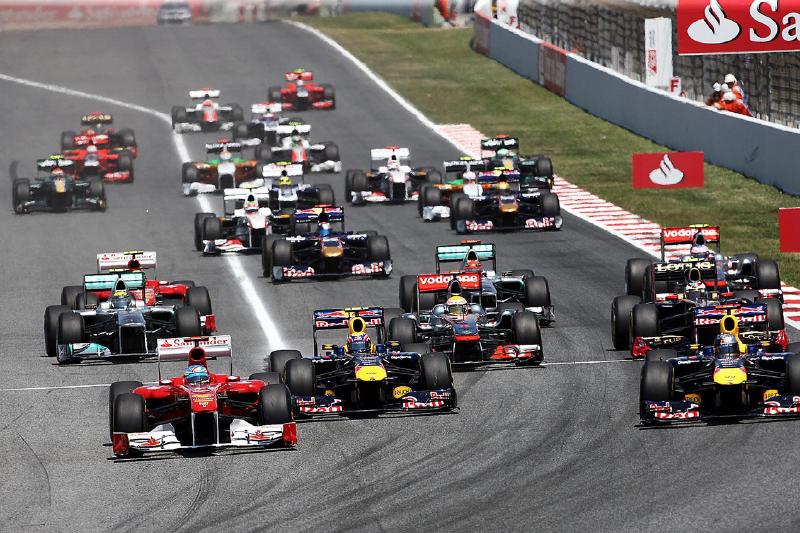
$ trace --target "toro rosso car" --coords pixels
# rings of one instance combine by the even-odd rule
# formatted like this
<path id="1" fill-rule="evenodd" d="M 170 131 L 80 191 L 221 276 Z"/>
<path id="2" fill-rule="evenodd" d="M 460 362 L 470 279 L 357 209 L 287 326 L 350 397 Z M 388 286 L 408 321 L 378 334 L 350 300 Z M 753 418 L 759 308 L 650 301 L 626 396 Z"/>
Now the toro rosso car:
<path id="1" fill-rule="evenodd" d="M 139 457 L 149 454 L 194 450 L 288 448 L 296 445 L 297 437 L 289 392 L 273 373 L 255 373 L 247 380 L 233 374 L 231 340 L 229 336 L 161 339 L 157 345 L 158 367 L 158 383 L 144 386 L 141 382 L 127 381 L 112 383 L 109 392 L 109 427 L 115 457 Z M 166 378 L 162 374 L 162 363 L 184 361 L 189 364 L 182 376 Z M 226 373 L 214 373 L 208 369 L 208 360 L 223 358 L 230 359 L 230 367 Z"/>
<path id="2" fill-rule="evenodd" d="M 436 246 L 436 273 L 402 276 L 399 290 L 400 306 L 407 312 L 431 311 L 437 304 L 445 303 L 450 293 L 450 285 L 453 280 L 458 280 L 462 296 L 471 304 L 479 305 L 492 319 L 507 310 L 527 310 L 536 314 L 544 326 L 555 320 L 555 312 L 551 301 L 548 280 L 541 276 L 536 276 L 530 268 L 497 273 L 496 248 L 494 244 L 477 241 L 464 241 L 460 244 Z M 457 270 L 443 270 L 442 264 L 459 263 Z"/>
<path id="3" fill-rule="evenodd" d="M 123 151 L 133 158 L 137 156 L 138 150 L 133 129 L 121 129 L 117 131 L 107 127 L 114 121 L 111 114 L 96 112 L 81 116 L 81 123 L 85 128 L 77 134 L 73 131 L 63 131 L 61 137 L 61 151 L 85 149 L 89 146 L 94 146 L 101 150 L 112 152 Z"/>
<path id="4" fill-rule="evenodd" d="M 379 307 L 359 307 L 355 308 L 316 310 L 313 316 L 313 326 L 315 351 L 313 357 L 303 358 L 297 350 L 281 350 L 270 353 L 270 369 L 283 375 L 284 381 L 291 391 L 297 414 L 301 416 L 337 415 L 342 414 L 400 412 L 412 413 L 454 410 L 458 405 L 448 358 L 443 354 L 417 353 L 412 345 L 401 349 L 385 340 L 384 310 Z M 340 344 L 322 344 L 320 353 L 318 341 L 318 333 L 349 329 L 348 339 Z M 368 330 L 374 337 L 374 342 L 368 334 Z M 423 345 L 416 348 L 427 348 Z"/>
<path id="5" fill-rule="evenodd" d="M 305 172 L 323 172 L 336 173 L 341 172 L 341 163 L 338 146 L 334 143 L 329 141 L 317 143 L 311 143 L 308 139 L 311 129 L 309 124 L 291 122 L 286 124 L 277 126 L 275 132 L 277 142 L 271 146 L 257 146 L 255 150 L 255 158 L 263 161 L 274 162 L 284 161 L 302 165 Z"/>
<path id="6" fill-rule="evenodd" d="M 771 338 L 761 332 L 739 333 L 739 318 L 733 315 L 725 315 L 719 323 L 719 333 L 711 344 L 693 344 L 680 351 L 669 349 L 656 349 L 648 352 L 641 372 L 640 393 L 640 416 L 644 424 L 690 422 L 724 418 L 739 419 L 751 417 L 774 417 L 799 416 L 800 410 L 800 344 L 794 343 L 787 349 L 774 350 Z"/>
<path id="7" fill-rule="evenodd" d="M 233 127 L 234 123 L 242 121 L 244 117 L 243 110 L 240 105 L 236 104 L 221 105 L 215 101 L 221 96 L 219 90 L 205 88 L 189 92 L 190 98 L 199 102 L 191 107 L 173 106 L 171 113 L 173 130 L 178 133 L 229 130 Z"/>
<path id="8" fill-rule="evenodd" d="M 444 304 L 436 304 L 432 310 L 407 313 L 392 319 L 389 324 L 389 338 L 403 346 L 425 342 L 431 352 L 446 354 L 455 365 L 469 368 L 488 365 L 536 365 L 542 362 L 543 356 L 539 317 L 534 313 L 526 310 L 504 309 L 491 319 L 479 304 L 470 304 L 462 295 L 461 284 L 457 277 L 449 282 L 448 298 Z"/>
<path id="9" fill-rule="evenodd" d="M 345 179 L 345 192 L 348 202 L 358 205 L 369 203 L 401 203 L 407 201 L 417 201 L 421 187 L 427 183 L 440 183 L 442 178 L 438 171 L 430 167 L 412 168 L 409 164 L 410 149 L 394 146 L 371 150 L 372 169 L 366 172 L 359 170 L 348 170 Z"/>
<path id="10" fill-rule="evenodd" d="M 182 164 L 182 191 L 184 195 L 188 196 L 200 193 L 209 193 L 250 184 L 256 186 L 262 183 L 264 165 L 256 161 L 237 158 L 233 154 L 242 152 L 242 143 L 222 140 L 221 142 L 205 144 L 207 160 L 203 162 L 187 162 Z"/>
<path id="11" fill-rule="evenodd" d="M 23 214 L 35 211 L 47 211 L 62 212 L 81 209 L 103 211 L 107 208 L 107 203 L 103 183 L 98 180 L 83 180 L 74 175 L 74 162 L 59 155 L 54 155 L 47 159 L 37 160 L 38 176 L 32 180 L 28 178 L 15 178 L 12 183 L 12 203 L 15 214 Z"/>
<path id="12" fill-rule="evenodd" d="M 262 269 L 265 277 L 272 277 L 273 283 L 301 279 L 335 278 L 349 276 L 389 277 L 393 269 L 387 237 L 370 232 L 335 232 L 327 230 L 308 234 L 274 240 L 271 245 L 262 247 Z"/>
<path id="13" fill-rule="evenodd" d="M 760 260 L 753 254 L 742 254 L 728 258 L 719 253 L 719 227 L 697 226 L 684 228 L 663 228 L 661 237 L 662 262 L 655 262 L 649 259 L 631 259 L 627 261 L 625 274 L 626 294 L 615 298 L 612 305 L 612 338 L 616 349 L 632 348 L 635 357 L 642 357 L 650 344 L 645 339 L 667 333 L 690 337 L 696 335 L 695 326 L 709 326 L 699 319 L 713 308 L 745 305 L 743 313 L 756 308 L 763 311 L 743 321 L 749 324 L 757 322 L 774 332 L 776 341 L 784 343 L 781 290 L 777 264 L 772 261 Z M 667 247 L 690 245 L 691 249 L 673 259 L 666 261 Z M 709 250 L 709 244 L 717 244 L 717 252 Z"/>
<path id="14" fill-rule="evenodd" d="M 273 103 L 280 103 L 284 109 L 295 110 L 323 109 L 335 109 L 335 95 L 334 88 L 329 84 L 315 84 L 313 73 L 299 68 L 285 74 L 286 86 L 271 86 L 268 90 L 268 102 Z"/>
<path id="15" fill-rule="evenodd" d="M 175 336 L 193 336 L 209 333 L 215 326 L 213 315 L 202 317 L 194 305 L 147 305 L 143 299 L 137 298 L 135 293 L 146 291 L 146 281 L 143 271 L 123 271 L 104 274 L 90 274 L 84 276 L 84 287 L 82 307 L 74 310 L 67 306 L 47 306 L 44 319 L 46 352 L 57 356 L 59 363 L 71 363 L 86 360 L 104 360 L 135 359 L 153 356 L 158 339 Z M 111 291 L 110 297 L 104 301 L 96 294 Z"/>

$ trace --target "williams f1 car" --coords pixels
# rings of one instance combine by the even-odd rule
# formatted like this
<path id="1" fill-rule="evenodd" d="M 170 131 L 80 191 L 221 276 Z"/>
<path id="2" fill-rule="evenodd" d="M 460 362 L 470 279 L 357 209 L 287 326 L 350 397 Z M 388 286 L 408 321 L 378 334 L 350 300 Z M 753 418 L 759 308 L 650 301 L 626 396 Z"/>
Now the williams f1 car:
<path id="1" fill-rule="evenodd" d="M 386 202 L 399 203 L 407 201 L 417 201 L 422 185 L 429 183 L 441 183 L 442 177 L 439 171 L 430 167 L 412 168 L 409 164 L 410 149 L 394 146 L 370 150 L 372 169 L 366 172 L 362 170 L 348 170 L 345 177 L 345 192 L 348 202 L 358 205 L 369 203 L 382 203 Z"/>
<path id="2" fill-rule="evenodd" d="M 329 84 L 315 84 L 313 73 L 299 68 L 285 74 L 286 86 L 272 86 L 268 87 L 268 102 L 273 103 L 280 103 L 284 109 L 292 110 L 327 109 L 334 109 L 336 104 L 334 88 Z"/>
<path id="3" fill-rule="evenodd" d="M 32 180 L 28 178 L 15 178 L 12 183 L 12 204 L 15 213 L 22 214 L 38 211 L 50 211 L 61 212 L 82 209 L 103 211 L 108 207 L 103 183 L 98 180 L 81 180 L 74 173 L 74 162 L 57 155 L 47 159 L 37 160 L 37 166 L 38 176 Z"/>
<path id="4" fill-rule="evenodd" d="M 199 102 L 191 107 L 173 106 L 171 113 L 173 130 L 178 133 L 229 130 L 233 127 L 234 123 L 242 121 L 244 117 L 243 110 L 239 104 L 233 104 L 221 105 L 215 101 L 220 95 L 220 91 L 206 88 L 189 92 L 190 98 Z"/>
<path id="5" fill-rule="evenodd" d="M 185 450 L 254 449 L 293 447 L 298 442 L 289 392 L 275 374 L 262 372 L 251 375 L 247 380 L 233 374 L 231 340 L 229 336 L 161 339 L 157 345 L 158 367 L 158 383 L 146 386 L 136 381 L 114 382 L 109 389 L 109 424 L 114 456 L 122 458 Z M 165 379 L 161 368 L 164 363 L 181 361 L 189 364 L 183 375 Z M 224 373 L 212 373 L 208 367 L 209 359 L 230 358 L 230 369 Z"/>
<path id="6" fill-rule="evenodd" d="M 386 342 L 384 311 L 381 307 L 360 307 L 354 308 L 317 310 L 313 314 L 314 357 L 304 358 L 296 350 L 281 350 L 272 352 L 269 357 L 270 369 L 283 375 L 284 381 L 291 391 L 298 416 L 363 413 L 450 411 L 458 406 L 449 361 L 445 355 L 413 351 L 416 346 L 408 346 L 400 350 L 396 344 Z M 322 354 L 318 342 L 318 333 L 349 329 L 347 340 L 340 344 L 322 344 Z M 374 335 L 374 342 L 369 338 L 368 331 Z M 415 348 L 427 348 L 423 344 Z"/>

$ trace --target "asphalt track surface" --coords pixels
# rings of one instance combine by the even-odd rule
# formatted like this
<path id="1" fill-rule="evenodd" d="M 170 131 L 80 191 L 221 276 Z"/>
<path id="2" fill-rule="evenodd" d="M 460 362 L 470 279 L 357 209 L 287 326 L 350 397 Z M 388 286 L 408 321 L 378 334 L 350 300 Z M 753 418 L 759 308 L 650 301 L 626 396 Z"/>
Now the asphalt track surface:
<path id="1" fill-rule="evenodd" d="M 301 423 L 297 451 L 114 462 L 107 436 L 107 390 L 104 386 L 0 392 L 0 530 L 311 530 L 510 530 L 669 531 L 688 530 L 796 530 L 800 524 L 795 503 L 800 468 L 799 425 L 794 422 L 752 423 L 655 430 L 639 428 L 637 411 L 639 364 L 610 349 L 609 302 L 621 290 L 623 261 L 642 252 L 584 222 L 566 215 L 562 232 L 494 235 L 501 269 L 530 268 L 549 279 L 558 321 L 543 333 L 547 362 L 599 362 L 456 375 L 461 411 L 452 415 Z M 242 258 L 245 271 L 281 333 L 267 340 L 225 258 L 201 258 L 192 248 L 193 217 L 199 202 L 179 195 L 179 160 L 167 125 L 151 115 L 0 80 L 0 166 L 20 159 L 22 175 L 36 157 L 57 150 L 60 130 L 77 128 L 80 113 L 104 109 L 114 114 L 117 125 L 135 128 L 140 148 L 135 184 L 108 185 L 108 212 L 15 216 L 10 209 L 11 183 L 2 186 L 0 290 L 2 294 L 0 362 L 3 389 L 103 384 L 122 379 L 155 380 L 154 363 L 59 367 L 43 355 L 42 314 L 47 304 L 57 303 L 62 288 L 93 268 L 95 252 L 129 248 L 157 249 L 161 279 L 193 279 L 210 288 L 221 331 L 233 335 L 237 373 L 259 371 L 270 348 L 310 348 L 310 314 L 318 307 L 367 304 L 396 306 L 399 276 L 433 268 L 433 245 L 458 241 L 446 224 L 423 225 L 412 206 L 373 206 L 346 210 L 349 229 L 377 229 L 389 237 L 396 271 L 390 280 L 320 282 L 273 286 L 261 277 L 258 256 Z M 460 154 L 423 126 L 344 58 L 310 34 L 281 23 L 255 25 L 43 32 L 0 34 L 0 73 L 99 94 L 168 113 L 171 105 L 186 103 L 187 90 L 210 84 L 223 90 L 223 100 L 247 105 L 265 98 L 267 83 L 276 83 L 285 70 L 301 64 L 337 88 L 338 110 L 308 113 L 316 139 L 338 141 L 346 169 L 367 166 L 369 148 L 389 144 L 410 146 L 415 163 L 434 165 Z M 216 135 L 187 135 L 185 140 L 194 158 L 202 158 L 202 144 Z M 317 178 L 333 184 L 338 198 L 344 198 L 342 175 Z"/>

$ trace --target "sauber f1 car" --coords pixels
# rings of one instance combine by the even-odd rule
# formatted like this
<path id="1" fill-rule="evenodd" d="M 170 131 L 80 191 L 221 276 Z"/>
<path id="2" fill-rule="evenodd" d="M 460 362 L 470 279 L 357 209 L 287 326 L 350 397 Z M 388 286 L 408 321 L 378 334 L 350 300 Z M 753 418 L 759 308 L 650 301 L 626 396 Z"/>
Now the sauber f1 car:
<path id="1" fill-rule="evenodd" d="M 211 193 L 225 189 L 249 185 L 258 186 L 263 183 L 261 179 L 264 165 L 254 160 L 246 160 L 234 157 L 233 154 L 242 152 L 242 143 L 222 140 L 220 142 L 206 144 L 207 160 L 203 162 L 187 162 L 182 164 L 182 191 L 184 195 L 188 196 L 200 193 Z"/>
<path id="2" fill-rule="evenodd" d="M 298 415 L 303 416 L 362 413 L 450 411 L 458 407 L 449 360 L 444 354 L 419 353 L 411 346 L 401 349 L 385 340 L 384 310 L 380 307 L 354 308 L 317 310 L 313 316 L 313 326 L 315 353 L 313 357 L 303 358 L 297 350 L 281 350 L 272 352 L 269 357 L 271 370 L 284 375 L 284 381 L 291 391 Z M 321 332 L 336 331 L 349 328 L 347 340 L 341 344 L 322 344 L 320 353 L 317 335 Z M 368 331 L 374 335 L 374 342 L 369 338 Z M 427 348 L 423 345 L 415 348 Z"/>
<path id="3" fill-rule="evenodd" d="M 145 300 L 135 297 L 147 292 L 145 274 L 141 271 L 114 271 L 104 274 L 90 274 L 84 276 L 84 292 L 77 296 L 78 310 L 63 305 L 47 306 L 44 318 L 45 342 L 47 355 L 56 355 L 59 363 L 71 363 L 86 360 L 108 360 L 137 359 L 155 355 L 155 350 L 158 339 L 177 336 L 193 336 L 207 334 L 214 330 L 216 321 L 213 315 L 202 316 L 194 305 L 146 305 Z M 109 292 L 110 296 L 104 302 L 99 295 Z"/>
<path id="4" fill-rule="evenodd" d="M 12 204 L 15 213 L 20 214 L 29 213 L 33 211 L 50 211 L 61 212 L 80 209 L 103 211 L 107 208 L 107 203 L 103 183 L 98 180 L 82 180 L 74 175 L 74 162 L 56 154 L 47 159 L 37 160 L 37 166 L 38 176 L 32 180 L 28 178 L 15 178 L 12 183 Z"/>
<path id="5" fill-rule="evenodd" d="M 293 420 L 290 393 L 274 373 L 255 373 L 245 380 L 233 374 L 231 340 L 229 336 L 161 339 L 157 351 L 159 372 L 157 384 L 147 385 L 133 381 L 114 382 L 109 389 L 109 423 L 114 455 L 118 457 L 140 457 L 147 454 L 204 449 L 255 449 L 293 447 L 297 442 L 296 426 Z M 189 366 L 183 375 L 166 379 L 162 375 L 162 363 L 185 360 Z M 215 373 L 208 370 L 208 359 L 228 358 L 231 362 L 229 372 Z"/>
<path id="6" fill-rule="evenodd" d="M 725 315 L 720 321 L 717 329 L 720 333 L 711 345 L 693 344 L 681 352 L 671 349 L 655 349 L 648 352 L 641 372 L 640 393 L 640 416 L 644 424 L 690 422 L 722 418 L 775 417 L 800 416 L 800 343 L 794 343 L 787 348 L 775 350 L 771 337 L 763 332 L 739 332 L 740 319 L 734 315 Z"/>
<path id="7" fill-rule="evenodd" d="M 242 106 L 235 104 L 221 105 L 215 101 L 220 97 L 220 90 L 205 88 L 199 90 L 189 91 L 189 97 L 199 102 L 191 107 L 173 106 L 171 112 L 173 130 L 178 133 L 229 130 L 233 127 L 234 123 L 242 121 L 244 117 Z"/>
<path id="8" fill-rule="evenodd" d="M 311 130 L 311 125 L 302 123 L 290 123 L 275 127 L 276 143 L 271 146 L 256 146 L 255 153 L 255 158 L 269 162 L 276 162 L 283 161 L 302 165 L 305 172 L 321 172 L 336 173 L 341 172 L 341 163 L 338 146 L 330 141 L 311 143 L 308 138 Z"/>
<path id="9" fill-rule="evenodd" d="M 476 241 L 463 241 L 459 244 L 436 246 L 436 272 L 431 274 L 410 275 L 402 276 L 399 290 L 400 306 L 407 312 L 431 311 L 436 305 L 446 301 L 450 293 L 450 285 L 453 280 L 458 280 L 462 296 L 471 304 L 479 305 L 486 313 L 488 317 L 493 318 L 507 310 L 527 310 L 536 314 L 544 326 L 555 320 L 554 308 L 551 302 L 548 280 L 541 276 L 535 276 L 533 270 L 527 269 L 497 272 L 495 244 Z M 459 263 L 458 270 L 442 270 L 442 264 Z M 490 262 L 490 268 L 485 268 L 484 262 Z"/>
<path id="10" fill-rule="evenodd" d="M 348 170 L 345 177 L 345 193 L 348 201 L 354 204 L 377 203 L 389 202 L 400 203 L 407 201 L 417 201 L 422 185 L 429 183 L 441 183 L 442 178 L 439 171 L 430 167 L 412 168 L 409 164 L 410 149 L 396 146 L 389 146 L 384 148 L 372 149 L 371 154 L 372 169 L 366 172 L 359 170 Z"/>
<path id="11" fill-rule="evenodd" d="M 281 103 L 283 109 L 294 110 L 325 109 L 334 109 L 336 104 L 334 88 L 329 84 L 315 84 L 313 73 L 299 68 L 285 74 L 286 86 L 272 86 L 268 87 L 268 102 L 273 103 Z"/>
<path id="12" fill-rule="evenodd" d="M 111 152 L 124 151 L 133 159 L 137 156 L 138 150 L 133 129 L 123 129 L 116 131 L 106 126 L 114 122 L 111 114 L 96 112 L 81 116 L 81 125 L 87 127 L 77 134 L 73 131 L 63 131 L 61 138 L 61 151 L 85 149 L 89 146 L 95 146 L 100 150 L 106 150 Z"/>

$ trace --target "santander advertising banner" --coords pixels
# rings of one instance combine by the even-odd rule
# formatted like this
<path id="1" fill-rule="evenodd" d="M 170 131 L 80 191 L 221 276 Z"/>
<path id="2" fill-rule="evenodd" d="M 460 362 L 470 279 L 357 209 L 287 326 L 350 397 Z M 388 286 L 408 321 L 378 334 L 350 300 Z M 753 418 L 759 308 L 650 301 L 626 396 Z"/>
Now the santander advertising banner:
<path id="1" fill-rule="evenodd" d="M 632 184 L 634 188 L 702 188 L 704 184 L 704 152 L 638 153 L 632 154 Z"/>
<path id="2" fill-rule="evenodd" d="M 679 0 L 677 12 L 678 30 L 678 51 L 680 55 L 715 54 L 726 54 L 793 51 L 800 51 L 800 0 Z"/>

